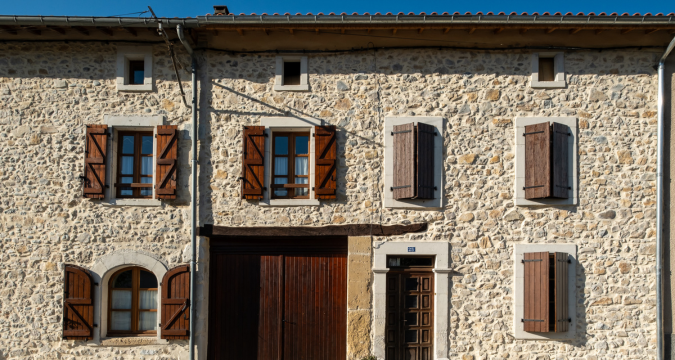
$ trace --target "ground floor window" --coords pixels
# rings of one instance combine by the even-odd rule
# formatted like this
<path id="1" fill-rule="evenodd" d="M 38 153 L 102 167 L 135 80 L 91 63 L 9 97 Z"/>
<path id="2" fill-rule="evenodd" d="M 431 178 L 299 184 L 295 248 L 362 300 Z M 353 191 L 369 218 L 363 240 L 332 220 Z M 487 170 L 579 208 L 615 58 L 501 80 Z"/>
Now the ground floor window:
<path id="1" fill-rule="evenodd" d="M 108 335 L 155 335 L 157 328 L 157 279 L 153 273 L 138 267 L 120 269 L 111 278 L 109 284 L 108 315 Z"/>

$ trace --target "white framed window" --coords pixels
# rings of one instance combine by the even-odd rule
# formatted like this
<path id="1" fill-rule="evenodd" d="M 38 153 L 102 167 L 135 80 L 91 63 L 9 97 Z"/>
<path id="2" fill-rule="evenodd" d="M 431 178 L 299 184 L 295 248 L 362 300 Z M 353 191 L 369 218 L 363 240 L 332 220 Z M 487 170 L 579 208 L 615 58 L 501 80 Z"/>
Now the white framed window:
<path id="1" fill-rule="evenodd" d="M 425 117 L 421 116 L 419 117 L 385 117 L 384 142 L 385 146 L 384 171 L 384 195 L 383 208 L 405 208 L 410 209 L 433 208 L 441 208 L 443 203 L 443 117 Z M 394 127 L 412 123 L 413 125 L 421 123 L 426 124 L 434 128 L 436 132 L 433 137 L 433 190 L 433 195 L 423 199 L 418 198 L 400 199 L 395 199 L 394 188 L 394 173 L 395 169 L 394 162 Z"/>
<path id="2" fill-rule="evenodd" d="M 269 190 L 263 192 L 263 198 L 259 204 L 263 206 L 316 206 L 320 205 L 320 200 L 315 198 L 315 175 L 313 172 L 315 168 L 315 126 L 327 125 L 323 122 L 312 118 L 269 117 L 261 119 L 261 126 L 265 126 L 265 160 L 264 181 L 263 186 Z M 276 190 L 271 187 L 277 177 L 273 173 L 278 166 L 275 167 L 274 145 L 275 134 L 277 134 L 309 136 L 309 143 L 307 164 L 303 164 L 305 171 L 302 171 L 303 175 L 307 176 L 309 184 L 307 198 L 281 198 L 285 196 L 273 196 L 272 192 Z M 289 153 L 294 150 L 290 149 Z"/>
<path id="3" fill-rule="evenodd" d="M 150 171 L 143 171 L 143 176 L 151 178 L 149 184 L 154 184 L 156 173 L 156 155 L 157 142 L 156 135 L 158 126 L 164 124 L 164 115 L 147 117 L 137 116 L 105 116 L 104 123 L 108 125 L 112 140 L 108 140 L 108 154 L 113 154 L 109 157 L 106 175 L 111 185 L 106 190 L 106 198 L 109 205 L 125 206 L 129 205 L 138 206 L 161 206 L 161 200 L 155 198 L 156 189 L 152 186 L 151 194 L 146 190 L 147 194 L 139 194 L 130 193 L 126 186 L 123 193 L 118 187 L 122 180 L 118 178 L 124 174 L 120 167 L 124 165 L 121 157 L 130 157 L 119 152 L 124 148 L 124 144 L 120 144 L 124 137 L 135 133 L 152 135 L 152 160 L 148 161 L 150 165 Z M 133 142 L 144 141 L 144 136 L 136 136 Z M 144 152 L 142 144 L 134 144 L 140 152 Z M 141 171 L 143 163 L 135 169 Z M 142 178 L 137 181 L 142 183 Z M 140 188 L 133 191 L 139 192 Z M 148 176 L 148 172 L 153 175 Z"/>
<path id="4" fill-rule="evenodd" d="M 532 69 L 531 82 L 530 86 L 533 88 L 566 88 L 566 83 L 564 65 L 564 52 L 540 52 L 532 54 Z"/>
<path id="5" fill-rule="evenodd" d="M 515 244 L 514 255 L 514 275 L 515 279 L 514 300 L 515 309 L 514 316 L 514 338 L 520 340 L 561 340 L 574 339 L 576 335 L 577 324 L 576 309 L 576 280 L 577 246 L 574 244 Z M 563 332 L 539 332 L 525 331 L 525 320 L 535 320 L 539 321 L 541 319 L 529 319 L 525 318 L 525 286 L 526 279 L 525 276 L 525 266 L 526 254 L 531 253 L 545 253 L 547 252 L 551 254 L 562 253 L 566 254 L 568 259 L 566 279 L 567 285 L 567 312 L 570 321 L 567 330 Z"/>
<path id="6" fill-rule="evenodd" d="M 148 46 L 121 46 L 117 48 L 117 64 L 116 79 L 117 89 L 121 91 L 153 91 L 153 64 L 152 47 Z"/>
<path id="7" fill-rule="evenodd" d="M 514 183 L 515 205 L 520 206 L 565 205 L 578 205 L 578 167 L 576 155 L 578 152 L 578 122 L 576 117 L 517 117 L 515 120 L 515 169 L 516 175 Z M 526 198 L 526 186 L 537 185 L 539 184 L 526 184 L 526 127 L 544 123 L 552 124 L 557 123 L 564 125 L 568 128 L 569 132 L 567 137 L 567 152 L 566 156 L 567 164 L 567 198 L 557 198 L 553 197 L 530 199 Z M 555 159 L 549 158 L 550 161 L 556 161 Z"/>
<path id="8" fill-rule="evenodd" d="M 308 74 L 308 61 L 307 56 L 278 56 L 276 59 L 276 66 L 274 90 L 277 91 L 309 91 Z"/>

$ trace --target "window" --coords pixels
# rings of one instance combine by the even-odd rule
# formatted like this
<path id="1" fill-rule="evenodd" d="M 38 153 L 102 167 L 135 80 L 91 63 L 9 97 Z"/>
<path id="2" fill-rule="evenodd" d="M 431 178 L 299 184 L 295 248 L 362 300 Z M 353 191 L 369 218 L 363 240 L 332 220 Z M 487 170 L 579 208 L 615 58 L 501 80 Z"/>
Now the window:
<path id="1" fill-rule="evenodd" d="M 574 154 L 577 154 L 576 137 L 577 128 L 576 123 L 576 118 L 556 117 L 546 118 L 532 117 L 532 118 L 516 118 L 516 205 L 575 205 L 577 201 L 577 187 L 575 183 L 577 176 L 577 168 Z"/>
<path id="2" fill-rule="evenodd" d="M 153 273 L 138 267 L 121 269 L 111 277 L 109 284 L 108 312 L 109 316 L 108 327 L 108 335 L 156 335 L 157 323 L 157 279 Z"/>
<path id="3" fill-rule="evenodd" d="M 279 91 L 309 91 L 308 74 L 308 64 L 306 56 L 281 56 L 276 58 L 276 72 L 274 90 Z"/>
<path id="4" fill-rule="evenodd" d="M 383 207 L 388 208 L 408 208 L 412 209 L 427 208 L 442 208 L 443 190 L 443 161 L 442 157 L 443 141 L 443 117 L 386 117 L 384 137 L 385 148 L 384 161 L 384 180 L 385 190 Z"/>
<path id="5" fill-rule="evenodd" d="M 555 53 L 544 52 L 532 54 L 532 67 L 531 88 L 565 88 L 566 84 L 564 69 L 564 53 Z"/>
<path id="6" fill-rule="evenodd" d="M 117 68 L 116 81 L 117 89 L 121 91 L 153 91 L 152 62 L 152 47 L 146 46 L 119 46 L 117 56 Z"/>
<path id="7" fill-rule="evenodd" d="M 273 134 L 273 173 L 272 198 L 309 199 L 309 133 L 282 132 Z"/>
<path id="8" fill-rule="evenodd" d="M 117 167 L 117 181 L 116 186 L 118 198 L 152 198 L 153 192 L 153 132 L 141 132 L 121 131 L 117 133 L 119 137 L 117 155 L 118 162 Z"/>

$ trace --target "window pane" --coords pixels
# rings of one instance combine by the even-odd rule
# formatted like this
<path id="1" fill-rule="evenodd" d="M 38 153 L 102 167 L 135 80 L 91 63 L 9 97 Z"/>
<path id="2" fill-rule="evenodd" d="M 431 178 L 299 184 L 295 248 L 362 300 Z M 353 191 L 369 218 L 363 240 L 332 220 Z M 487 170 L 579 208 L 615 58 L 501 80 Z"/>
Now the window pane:
<path id="1" fill-rule="evenodd" d="M 134 84 L 143 84 L 144 82 L 144 71 L 142 70 L 135 70 L 133 73 L 134 78 L 133 83 Z"/>
<path id="2" fill-rule="evenodd" d="M 139 313 L 139 330 L 141 331 L 156 330 L 156 326 L 157 322 L 156 320 L 157 314 L 156 312 L 146 312 L 144 311 Z"/>
<path id="3" fill-rule="evenodd" d="M 143 175 L 152 175 L 152 171 L 153 159 L 152 157 L 142 157 L 141 160 L 141 170 L 140 174 Z"/>
<path id="4" fill-rule="evenodd" d="M 157 309 L 157 290 L 139 290 L 140 302 L 140 309 Z"/>
<path id="5" fill-rule="evenodd" d="M 288 137 L 282 136 L 273 138 L 275 139 L 275 154 L 280 155 L 288 155 Z"/>
<path id="6" fill-rule="evenodd" d="M 133 194 L 133 189 L 129 187 L 122 187 L 121 189 L 120 187 L 120 192 L 121 196 L 132 196 Z"/>
<path id="7" fill-rule="evenodd" d="M 142 136 L 142 154 L 152 154 L 153 152 L 153 137 L 151 136 Z"/>
<path id="8" fill-rule="evenodd" d="M 273 175 L 288 175 L 288 158 L 282 157 L 275 157 L 275 163 L 274 170 L 275 174 Z"/>
<path id="9" fill-rule="evenodd" d="M 125 154 L 133 154 L 134 152 L 134 136 L 122 136 L 122 144 L 123 142 L 122 153 Z"/>
<path id="10" fill-rule="evenodd" d="M 307 196 L 309 192 L 309 188 L 296 188 L 295 190 L 294 188 L 295 194 L 295 196 Z M 296 176 L 295 180 L 295 184 L 308 184 L 308 178 L 297 178 Z"/>
<path id="11" fill-rule="evenodd" d="M 296 157 L 295 160 L 295 175 L 308 175 L 308 157 Z"/>
<path id="12" fill-rule="evenodd" d="M 133 175 L 133 170 L 134 160 L 133 156 L 124 156 L 122 157 L 121 166 L 121 174 L 128 175 Z"/>
<path id="13" fill-rule="evenodd" d="M 143 196 L 152 196 L 152 188 L 141 188 L 140 191 L 140 195 Z"/>
<path id="14" fill-rule="evenodd" d="M 140 272 L 140 288 L 157 288 L 157 280 L 154 274 L 150 272 L 142 270 Z"/>
<path id="15" fill-rule="evenodd" d="M 132 286 L 132 270 L 128 270 L 118 274 L 113 282 L 113 287 L 116 288 L 131 288 Z"/>
<path id="16" fill-rule="evenodd" d="M 121 177 L 120 183 L 123 184 L 129 184 L 133 183 L 133 177 Z"/>
<path id="17" fill-rule="evenodd" d="M 111 305 L 112 309 L 131 309 L 132 295 L 132 290 L 112 290 L 112 303 Z"/>
<path id="18" fill-rule="evenodd" d="M 275 196 L 287 196 L 288 192 L 288 190 L 286 189 L 275 189 L 274 192 Z M 275 178 L 274 181 L 275 184 L 286 184 L 288 183 L 288 179 L 286 178 Z"/>
<path id="19" fill-rule="evenodd" d="M 308 142 L 309 137 L 307 136 L 297 136 L 295 142 L 295 154 L 301 155 L 302 154 L 308 154 L 309 140 Z"/>
<path id="20" fill-rule="evenodd" d="M 111 330 L 131 330 L 131 312 L 111 311 Z"/>

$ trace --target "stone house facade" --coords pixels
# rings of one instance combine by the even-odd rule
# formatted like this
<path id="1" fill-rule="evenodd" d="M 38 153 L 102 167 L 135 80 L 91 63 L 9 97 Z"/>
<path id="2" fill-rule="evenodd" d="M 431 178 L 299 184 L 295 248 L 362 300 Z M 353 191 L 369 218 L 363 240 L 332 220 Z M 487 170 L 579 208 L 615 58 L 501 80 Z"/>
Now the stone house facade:
<path id="1" fill-rule="evenodd" d="M 0 310 L 0 359 L 188 359 L 190 334 L 194 335 L 196 359 L 259 358 L 310 358 L 447 359 L 657 359 L 656 247 L 657 75 L 654 68 L 671 39 L 675 25 L 663 14 L 603 23 L 611 15 L 576 15 L 553 25 L 553 15 L 515 17 L 510 24 L 489 16 L 382 15 L 381 25 L 369 15 L 284 16 L 230 15 L 161 20 L 171 46 L 157 32 L 157 20 L 119 19 L 118 24 L 60 18 L 23 18 L 13 25 L 0 18 L 0 236 L 2 243 Z M 557 165 L 563 157 L 565 196 L 532 196 L 530 178 L 534 168 Z M 198 132 L 191 132 L 190 56 L 176 36 L 176 25 L 183 25 L 196 62 Z M 552 122 L 566 127 L 562 150 L 540 142 L 545 151 L 532 153 L 531 126 L 542 126 L 547 135 Z M 411 175 L 420 191 L 424 181 L 432 195 L 397 195 L 407 154 L 413 154 Z M 197 207 L 197 266 L 190 270 L 192 196 Z M 424 123 L 433 135 L 405 150 L 399 136 L 420 133 Z M 197 137 L 198 179 L 191 179 L 191 140 Z M 187 274 L 194 271 L 195 297 L 188 300 Z M 666 333 L 670 333 L 670 297 L 666 296 Z M 546 285 L 531 285 L 536 273 Z M 416 166 L 425 155 L 427 170 Z M 534 268 L 550 259 L 552 267 Z M 672 60 L 666 73 L 672 81 Z"/>

